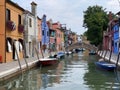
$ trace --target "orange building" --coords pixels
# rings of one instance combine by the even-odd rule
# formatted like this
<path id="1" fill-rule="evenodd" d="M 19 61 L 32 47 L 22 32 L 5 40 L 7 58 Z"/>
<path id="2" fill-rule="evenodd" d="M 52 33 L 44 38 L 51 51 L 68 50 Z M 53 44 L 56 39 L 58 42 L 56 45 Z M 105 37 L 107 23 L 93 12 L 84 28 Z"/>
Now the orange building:
<path id="1" fill-rule="evenodd" d="M 1 39 L 0 48 L 1 46 L 0 50 L 0 54 L 2 57 L 2 59 L 0 59 L 0 62 L 9 62 L 13 60 L 15 60 L 19 58 L 19 59 L 23 58 L 23 34 L 24 30 L 23 21 L 22 15 L 24 11 L 24 9 L 19 6 L 11 1 L 9 0 L 1 0 L 0 3 L 0 14 L 1 26 L 3 27 L 0 27 L 1 31 L 0 29 L 0 37 L 1 35 L 0 41 Z"/>

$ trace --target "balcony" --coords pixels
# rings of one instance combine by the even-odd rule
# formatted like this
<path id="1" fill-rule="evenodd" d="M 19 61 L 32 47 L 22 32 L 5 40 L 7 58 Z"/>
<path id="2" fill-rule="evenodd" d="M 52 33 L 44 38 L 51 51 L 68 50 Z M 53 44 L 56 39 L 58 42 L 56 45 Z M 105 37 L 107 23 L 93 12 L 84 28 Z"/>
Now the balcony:
<path id="1" fill-rule="evenodd" d="M 12 31 L 16 30 L 16 26 L 14 22 L 12 21 L 7 21 L 7 27 Z"/>

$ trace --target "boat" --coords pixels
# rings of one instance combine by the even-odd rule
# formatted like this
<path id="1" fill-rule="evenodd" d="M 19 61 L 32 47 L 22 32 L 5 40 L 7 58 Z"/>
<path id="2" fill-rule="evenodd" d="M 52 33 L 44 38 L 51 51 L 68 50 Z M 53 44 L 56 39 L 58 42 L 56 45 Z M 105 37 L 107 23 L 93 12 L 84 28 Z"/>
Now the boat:
<path id="1" fill-rule="evenodd" d="M 39 60 L 39 61 L 42 66 L 46 66 L 53 65 L 58 63 L 58 59 L 56 58 L 42 58 L 40 59 Z"/>
<path id="2" fill-rule="evenodd" d="M 116 65 L 108 62 L 102 61 L 97 61 L 99 62 L 95 62 L 95 65 L 99 68 L 109 71 L 114 71 L 116 69 Z"/>
<path id="3" fill-rule="evenodd" d="M 89 55 L 96 55 L 96 52 L 92 50 L 89 52 Z"/>
<path id="4" fill-rule="evenodd" d="M 57 58 L 60 59 L 65 57 L 65 53 L 63 52 L 58 52 L 57 54 Z"/>

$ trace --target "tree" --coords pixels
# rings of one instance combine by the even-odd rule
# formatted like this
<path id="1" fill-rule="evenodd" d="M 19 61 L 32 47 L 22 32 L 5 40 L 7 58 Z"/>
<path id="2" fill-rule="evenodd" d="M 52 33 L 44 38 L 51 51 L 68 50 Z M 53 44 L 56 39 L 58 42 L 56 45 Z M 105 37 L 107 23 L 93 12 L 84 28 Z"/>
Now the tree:
<path id="1" fill-rule="evenodd" d="M 85 33 L 85 35 L 86 35 L 88 40 L 89 40 L 91 44 L 93 44 L 97 46 L 102 43 L 103 31 L 107 29 L 108 21 L 108 16 L 106 10 L 105 12 L 105 8 L 104 10 L 101 6 L 99 6 L 95 5 L 97 6 L 93 6 L 91 7 L 90 5 L 84 13 L 84 19 L 83 26 L 88 29 L 87 30 Z"/>

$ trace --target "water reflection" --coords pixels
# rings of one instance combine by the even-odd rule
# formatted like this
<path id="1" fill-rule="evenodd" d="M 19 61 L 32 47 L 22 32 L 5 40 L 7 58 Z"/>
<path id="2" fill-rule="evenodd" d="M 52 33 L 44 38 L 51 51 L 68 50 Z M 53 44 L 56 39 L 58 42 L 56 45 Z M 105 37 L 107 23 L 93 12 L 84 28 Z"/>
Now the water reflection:
<path id="1" fill-rule="evenodd" d="M 58 64 L 52 66 L 44 67 L 38 67 L 31 70 L 23 74 L 24 75 L 17 76 L 9 80 L 2 82 L 0 82 L 0 90 L 120 90 L 120 86 L 119 82 L 120 78 L 120 72 L 108 72 L 100 70 L 95 67 L 94 62 L 100 58 L 97 56 L 89 56 L 87 53 L 81 52 L 80 53 L 76 53 L 72 55 L 66 56 L 64 60 L 63 58 Z"/>

